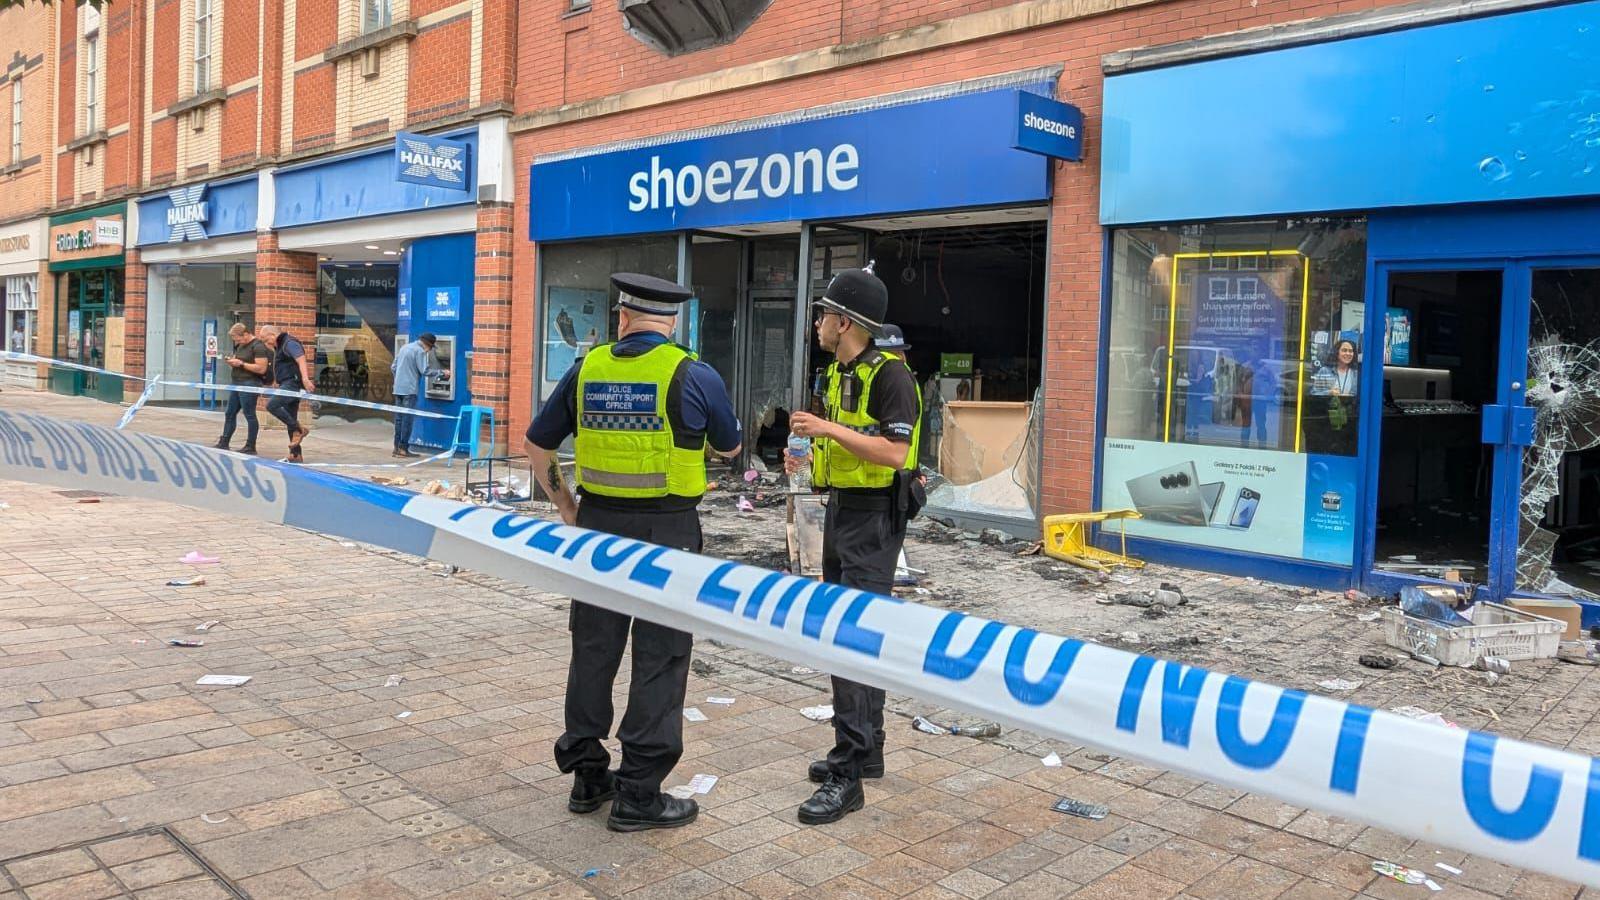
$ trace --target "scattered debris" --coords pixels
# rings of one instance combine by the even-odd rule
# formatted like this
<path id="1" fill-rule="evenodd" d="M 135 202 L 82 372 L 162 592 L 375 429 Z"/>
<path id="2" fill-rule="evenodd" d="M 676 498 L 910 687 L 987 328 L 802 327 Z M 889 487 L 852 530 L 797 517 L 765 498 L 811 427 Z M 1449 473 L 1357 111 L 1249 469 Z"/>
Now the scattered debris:
<path id="1" fill-rule="evenodd" d="M 981 531 L 979 538 L 980 542 L 987 545 L 996 546 L 1013 542 L 1016 539 L 1011 535 L 998 529 L 990 528 L 986 528 Z"/>
<path id="2" fill-rule="evenodd" d="M 1390 711 L 1396 714 L 1419 721 L 1451 728 L 1459 728 L 1460 726 L 1437 713 L 1431 712 L 1415 706 L 1409 705 L 1391 708 Z"/>
<path id="3" fill-rule="evenodd" d="M 1299 604 L 1294 607 L 1293 611 L 1297 613 L 1303 613 L 1327 611 L 1327 607 L 1320 604 L 1312 603 L 1306 604 Z"/>
<path id="4" fill-rule="evenodd" d="M 1328 679 L 1317 683 L 1320 688 L 1331 691 L 1340 692 L 1344 692 L 1353 690 L 1359 687 L 1361 683 L 1359 682 L 1342 679 Z"/>
<path id="5" fill-rule="evenodd" d="M 234 675 L 205 675 L 194 683 L 199 686 L 241 686 L 252 680 L 252 676 Z"/>
<path id="6" fill-rule="evenodd" d="M 1358 621 L 1366 623 L 1375 622 L 1381 618 L 1381 613 L 1376 611 L 1360 614 L 1356 617 Z"/>
<path id="7" fill-rule="evenodd" d="M 706 702 L 719 705 L 731 705 L 735 703 L 735 697 L 707 696 Z"/>
<path id="8" fill-rule="evenodd" d="M 1369 668 L 1383 670 L 1393 669 L 1399 664 L 1398 660 L 1392 657 L 1374 654 L 1365 654 L 1358 658 L 1359 665 Z"/>
<path id="9" fill-rule="evenodd" d="M 1371 868 L 1375 873 L 1401 883 L 1417 885 L 1422 884 L 1427 880 L 1428 876 L 1423 872 L 1394 863 L 1385 861 L 1373 861 Z"/>
<path id="10" fill-rule="evenodd" d="M 704 677 L 714 675 L 717 671 L 716 667 L 709 663 L 699 658 L 695 658 L 691 660 L 690 668 L 692 672 L 697 675 Z"/>
<path id="11" fill-rule="evenodd" d="M 829 705 L 822 705 L 803 708 L 800 713 L 808 719 L 819 722 L 823 722 L 830 721 L 834 715 L 833 705 Z"/>
<path id="12" fill-rule="evenodd" d="M 348 541 L 340 541 L 339 544 L 341 547 L 349 549 L 355 549 L 359 546 L 356 543 Z"/>
<path id="13" fill-rule="evenodd" d="M 204 642 L 199 640 L 182 638 L 168 639 L 166 643 L 170 646 L 189 648 L 196 648 L 204 646 Z"/>
<path id="14" fill-rule="evenodd" d="M 1111 580 L 1117 583 L 1125 585 L 1133 585 L 1138 583 L 1138 578 L 1131 576 L 1118 574 L 1111 576 Z"/>
<path id="15" fill-rule="evenodd" d="M 685 787 L 689 787 L 693 794 L 704 795 L 709 793 L 719 780 L 719 776 L 707 774 L 695 774 Z"/>
<path id="16" fill-rule="evenodd" d="M 944 725 L 922 716 L 918 716 L 913 719 L 913 725 L 917 730 L 932 734 L 946 734 L 981 738 L 998 737 L 1001 733 L 1003 728 L 996 722 L 981 722 L 970 726 L 956 725 Z"/>
<path id="17" fill-rule="evenodd" d="M 1439 892 L 1443 890 L 1443 887 L 1430 878 L 1426 878 L 1423 883 L 1431 892 Z"/>
<path id="18" fill-rule="evenodd" d="M 76 503 L 81 504 L 97 504 L 101 502 L 100 498 L 96 497 L 77 498 Z"/>
<path id="19" fill-rule="evenodd" d="M 221 624 L 220 620 L 209 620 L 196 626 L 194 630 L 197 632 L 207 632 L 213 628 Z"/>
<path id="20" fill-rule="evenodd" d="M 1066 797 L 1061 797 L 1050 807 L 1055 811 L 1077 817 L 1095 820 L 1105 819 L 1109 812 L 1109 807 L 1103 805 L 1090 803 Z"/>
<path id="21" fill-rule="evenodd" d="M 1167 583 L 1162 583 L 1159 589 L 1153 592 L 1153 597 L 1156 602 L 1164 606 L 1173 608 L 1187 604 L 1188 600 L 1177 584 Z"/>
<path id="22" fill-rule="evenodd" d="M 745 471 L 743 478 L 746 483 L 753 483 L 759 479 L 759 473 L 756 469 L 752 468 Z"/>
<path id="23" fill-rule="evenodd" d="M 592 879 L 602 875 L 615 877 L 619 875 L 619 868 L 618 864 L 614 863 L 609 866 L 592 868 L 585 870 L 582 874 L 583 879 Z"/>
<path id="24" fill-rule="evenodd" d="M 918 716 L 913 719 L 913 727 L 925 733 L 943 735 L 949 733 L 948 729 L 929 720 L 921 716 Z"/>
<path id="25" fill-rule="evenodd" d="M 202 814 L 201 819 L 208 824 L 216 825 L 226 823 L 230 819 L 226 815 L 214 817 L 209 814 Z"/>
<path id="26" fill-rule="evenodd" d="M 1442 862 L 1436 862 L 1435 867 L 1450 874 L 1458 876 L 1463 875 L 1463 870 Z"/>
<path id="27" fill-rule="evenodd" d="M 209 557 L 197 550 L 192 550 L 178 561 L 183 564 L 194 565 L 207 565 L 220 563 L 220 558 L 216 557 Z"/>
<path id="28" fill-rule="evenodd" d="M 1368 595 L 1358 590 L 1352 589 L 1346 591 L 1344 595 L 1346 600 L 1353 603 L 1366 603 L 1369 599 Z"/>
<path id="29" fill-rule="evenodd" d="M 453 564 L 434 562 L 429 562 L 424 566 L 429 572 L 439 577 L 448 577 L 459 572 L 459 567 Z"/>
<path id="30" fill-rule="evenodd" d="M 737 509 L 741 512 L 755 512 L 755 507 L 749 499 L 741 495 L 737 500 L 736 505 Z"/>
<path id="31" fill-rule="evenodd" d="M 404 679 L 402 675 L 396 674 L 391 674 L 386 680 L 383 687 L 397 687 L 401 685 Z"/>
<path id="32" fill-rule="evenodd" d="M 1510 673 L 1510 661 L 1501 657 L 1489 656 L 1481 656 L 1477 661 L 1477 667 L 1491 674 L 1505 675 Z"/>
<path id="33" fill-rule="evenodd" d="M 403 476 L 394 476 L 378 474 L 370 476 L 371 481 L 381 485 L 392 486 L 400 486 L 409 484 L 409 479 Z"/>
<path id="34" fill-rule="evenodd" d="M 165 584 L 168 586 L 196 586 L 203 585 L 207 582 L 204 575 L 195 575 L 187 577 L 171 579 Z"/>
<path id="35" fill-rule="evenodd" d="M 1046 767 L 1055 768 L 1061 767 L 1062 763 L 1061 758 L 1057 752 L 1052 752 L 1039 761 Z"/>
<path id="36" fill-rule="evenodd" d="M 686 720 L 692 722 L 704 722 L 710 720 L 705 714 L 696 707 L 687 707 L 683 709 L 683 715 Z"/>
<path id="37" fill-rule="evenodd" d="M 403 720 L 409 718 L 413 714 L 412 711 L 406 710 L 408 711 L 403 711 L 397 714 L 395 718 Z"/>
<path id="38" fill-rule="evenodd" d="M 24 703 L 31 704 L 38 704 L 44 702 L 41 698 L 26 698 Z"/>
<path id="39" fill-rule="evenodd" d="M 816 670 L 803 666 L 795 666 L 790 669 L 791 674 L 799 676 L 807 676 L 816 674 Z"/>
<path id="40" fill-rule="evenodd" d="M 1042 542 L 1034 542 L 1026 545 L 1015 554 L 1018 556 L 1035 556 L 1041 554 L 1043 545 Z"/>
<path id="41" fill-rule="evenodd" d="M 1124 631 L 1119 633 L 1118 637 L 1123 641 L 1129 643 L 1138 643 L 1140 639 L 1139 633 L 1132 631 Z"/>

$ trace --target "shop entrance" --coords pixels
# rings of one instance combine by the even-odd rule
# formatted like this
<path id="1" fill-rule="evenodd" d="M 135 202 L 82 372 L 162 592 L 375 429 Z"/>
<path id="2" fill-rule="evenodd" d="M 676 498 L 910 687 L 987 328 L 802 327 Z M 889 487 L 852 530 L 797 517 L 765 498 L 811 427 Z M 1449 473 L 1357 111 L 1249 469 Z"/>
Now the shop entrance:
<path id="1" fill-rule="evenodd" d="M 682 342 L 698 348 L 702 359 L 716 369 L 730 389 L 744 429 L 744 443 L 748 454 L 771 466 L 779 465 L 787 438 L 793 383 L 798 269 L 801 240 L 797 234 L 751 238 L 694 235 L 691 245 L 690 279 L 696 300 L 683 322 Z"/>
<path id="2" fill-rule="evenodd" d="M 123 371 L 125 344 L 121 269 L 86 269 L 57 275 L 57 308 L 62 319 L 57 323 L 58 357 L 87 366 L 115 371 Z M 57 368 L 51 371 L 52 389 L 59 393 L 90 396 L 108 402 L 120 402 L 123 398 L 123 378 Z"/>
<path id="3" fill-rule="evenodd" d="M 1365 411 L 1377 422 L 1376 513 L 1368 568 L 1381 589 L 1393 589 L 1412 579 L 1458 579 L 1483 586 L 1493 599 L 1518 594 L 1592 597 L 1600 593 L 1600 259 L 1525 260 L 1466 264 L 1447 269 L 1380 265 L 1380 294 L 1387 308 L 1369 318 L 1368 346 L 1384 347 L 1382 361 L 1369 362 L 1365 375 L 1383 374 L 1382 396 L 1367 397 Z"/>

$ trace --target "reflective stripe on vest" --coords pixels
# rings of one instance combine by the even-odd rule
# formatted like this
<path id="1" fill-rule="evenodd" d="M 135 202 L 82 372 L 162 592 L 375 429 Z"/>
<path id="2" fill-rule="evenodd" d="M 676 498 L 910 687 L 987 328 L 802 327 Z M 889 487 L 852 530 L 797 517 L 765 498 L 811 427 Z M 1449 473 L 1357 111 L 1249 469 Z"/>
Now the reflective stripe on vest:
<path id="1" fill-rule="evenodd" d="M 680 369 L 696 357 L 678 345 L 666 342 L 632 358 L 614 355 L 611 343 L 593 348 L 581 362 L 576 385 L 577 426 L 575 444 L 577 486 L 594 495 L 632 499 L 651 499 L 669 496 L 701 497 L 707 484 L 703 436 L 694 450 L 676 446 L 672 424 L 681 411 L 669 408 L 669 394 Z"/>
<path id="2" fill-rule="evenodd" d="M 828 488 L 887 488 L 892 484 L 896 469 L 862 460 L 832 440 L 818 437 L 814 442 L 812 477 L 814 486 Z M 875 350 L 854 365 L 861 382 L 861 388 L 854 412 L 842 408 L 842 369 L 836 360 L 826 371 L 825 401 L 828 419 L 858 433 L 868 436 L 881 436 L 881 423 L 867 412 L 875 378 L 893 358 Z M 908 448 L 904 469 L 915 469 L 917 465 L 921 427 L 921 400 L 918 388 L 918 416 Z M 904 365 L 902 361 L 894 359 L 895 364 Z"/>

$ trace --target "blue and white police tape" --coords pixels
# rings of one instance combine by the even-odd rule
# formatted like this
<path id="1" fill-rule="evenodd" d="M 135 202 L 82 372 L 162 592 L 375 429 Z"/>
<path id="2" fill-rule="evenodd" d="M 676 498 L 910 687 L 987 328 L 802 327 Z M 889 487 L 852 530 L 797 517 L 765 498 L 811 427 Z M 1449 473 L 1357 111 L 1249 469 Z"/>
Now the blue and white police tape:
<path id="1" fill-rule="evenodd" d="M 447 562 L 769 654 L 1071 742 L 1088 744 L 1151 764 L 1575 881 L 1600 886 L 1600 760 L 1480 732 L 1449 729 L 1326 698 L 944 610 L 556 523 L 443 500 L 159 438 L 30 414 L 0 413 L 0 477 L 168 501 L 314 530 Z"/>
<path id="2" fill-rule="evenodd" d="M 135 405 L 133 412 L 142 407 L 152 393 L 150 385 L 186 388 L 207 391 L 239 392 L 268 396 L 279 396 L 328 404 L 410 415 L 421 418 L 456 420 L 458 416 L 396 405 L 275 388 L 227 383 L 210 383 L 164 380 L 160 374 L 151 379 L 72 362 L 13 351 L 0 351 L 0 360 L 42 364 L 96 374 L 148 383 L 144 394 Z M 132 418 L 132 414 L 125 414 L 123 425 Z"/>

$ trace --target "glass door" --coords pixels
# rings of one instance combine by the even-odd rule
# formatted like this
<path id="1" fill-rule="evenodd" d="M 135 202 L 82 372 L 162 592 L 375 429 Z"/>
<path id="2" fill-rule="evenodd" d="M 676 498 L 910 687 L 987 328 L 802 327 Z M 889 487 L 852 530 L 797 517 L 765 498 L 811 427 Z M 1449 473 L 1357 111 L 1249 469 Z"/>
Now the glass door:
<path id="1" fill-rule="evenodd" d="M 1471 583 L 1501 596 L 1509 588 L 1508 535 L 1518 458 L 1510 425 L 1521 400 L 1520 345 L 1515 338 L 1520 318 L 1516 298 L 1517 270 L 1497 262 L 1447 268 L 1379 266 L 1381 307 L 1368 318 L 1363 382 L 1339 393 L 1361 395 L 1363 418 L 1370 422 L 1368 451 L 1375 484 L 1367 553 L 1370 583 L 1387 592 L 1416 580 Z"/>
<path id="2" fill-rule="evenodd" d="M 749 263 L 746 293 L 748 329 L 745 342 L 745 368 L 740 402 L 748 452 L 770 466 L 781 465 L 793 405 L 792 380 L 794 366 L 795 320 L 794 314 L 799 270 L 799 241 L 798 237 L 755 238 L 748 241 Z"/>
<path id="3" fill-rule="evenodd" d="M 1521 273 L 1529 297 L 1525 370 L 1519 374 L 1525 383 L 1524 406 L 1511 422 L 1519 456 L 1513 588 L 1515 592 L 1563 596 L 1600 594 L 1600 259 L 1580 264 L 1531 264 Z"/>

